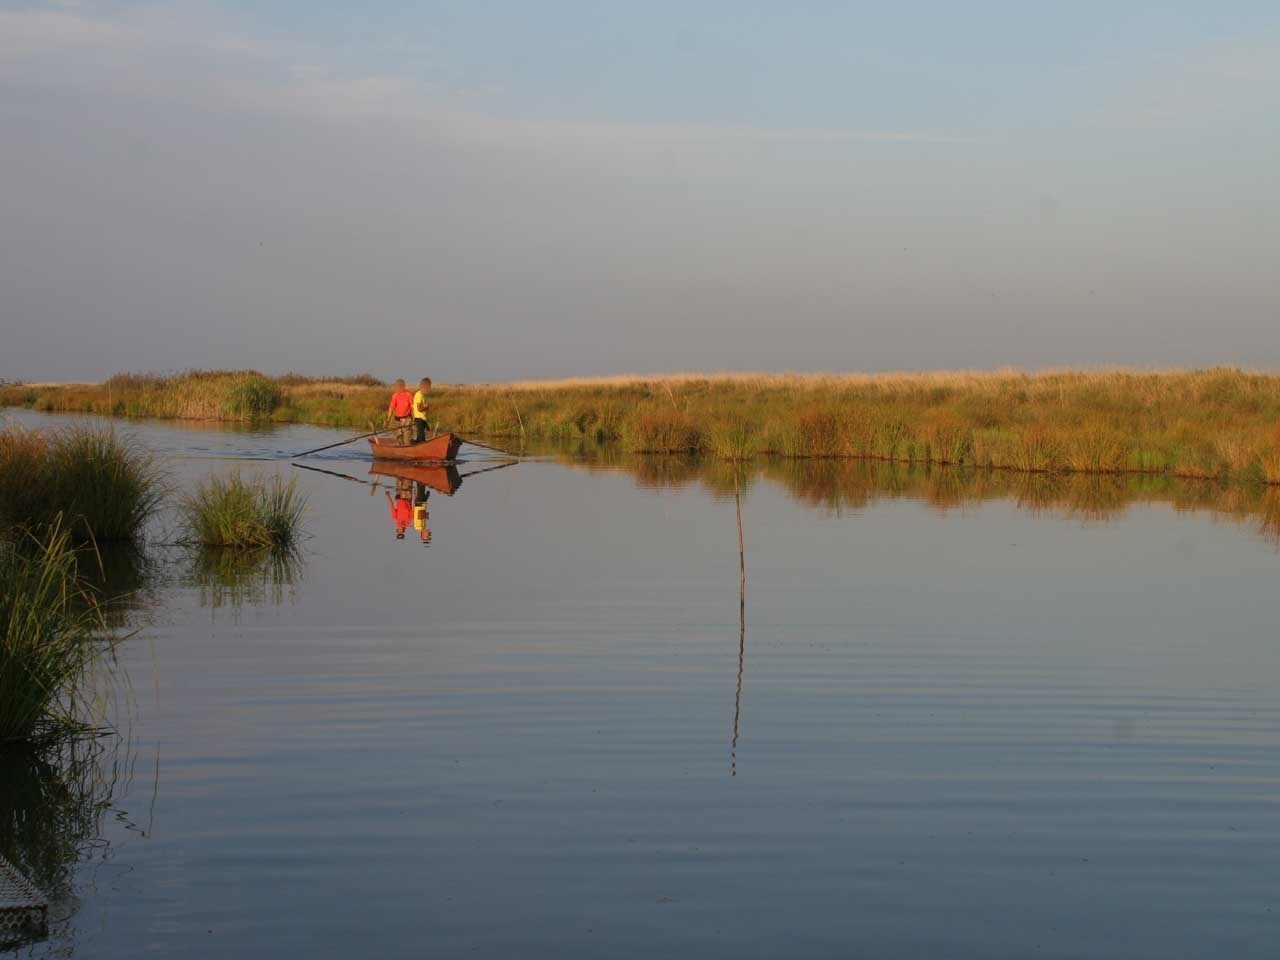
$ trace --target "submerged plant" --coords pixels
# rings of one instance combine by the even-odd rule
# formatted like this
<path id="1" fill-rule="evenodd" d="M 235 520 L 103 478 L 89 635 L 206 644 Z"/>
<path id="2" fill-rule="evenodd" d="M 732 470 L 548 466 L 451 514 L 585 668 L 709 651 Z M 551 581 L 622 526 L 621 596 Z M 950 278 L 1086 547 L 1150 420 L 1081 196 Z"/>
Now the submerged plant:
<path id="1" fill-rule="evenodd" d="M 284 481 L 276 474 L 269 482 L 259 478 L 245 479 L 237 472 L 224 477 L 216 475 L 199 484 L 195 492 L 183 501 L 185 538 L 188 542 L 209 547 L 224 547 L 244 549 L 282 548 L 294 545 L 302 535 L 302 518 L 306 508 L 306 498 L 297 490 L 296 479 Z"/>
<path id="2" fill-rule="evenodd" d="M 42 534 L 27 534 L 17 542 L 0 543 L 0 741 L 38 739 L 82 729 L 87 675 L 100 654 L 111 645 L 103 614 L 93 594 L 78 575 L 79 557 L 68 530 L 57 524 Z"/>

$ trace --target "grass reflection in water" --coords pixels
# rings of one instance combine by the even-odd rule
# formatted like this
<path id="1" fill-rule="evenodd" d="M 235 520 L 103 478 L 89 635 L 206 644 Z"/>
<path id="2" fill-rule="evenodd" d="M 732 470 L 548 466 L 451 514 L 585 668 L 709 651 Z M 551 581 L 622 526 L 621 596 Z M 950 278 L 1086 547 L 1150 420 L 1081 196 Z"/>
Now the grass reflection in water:
<path id="1" fill-rule="evenodd" d="M 1280 546 L 1280 487 L 1253 483 L 1233 483 L 1136 474 L 1025 473 L 992 469 L 827 459 L 760 459 L 744 463 L 707 458 L 629 455 L 580 447 L 555 452 L 559 460 L 584 469 L 628 472 L 643 489 L 677 489 L 698 485 L 720 499 L 732 498 L 736 491 L 746 493 L 755 483 L 766 482 L 781 487 L 802 504 L 838 514 L 863 510 L 887 499 L 919 499 L 943 511 L 999 500 L 1014 502 L 1019 508 L 1072 520 L 1105 521 L 1118 519 L 1134 504 L 1165 504 L 1180 512 L 1206 511 L 1250 525 L 1262 537 Z"/>
<path id="2" fill-rule="evenodd" d="M 302 554 L 294 547 L 244 549 L 223 547 L 201 547 L 192 553 L 188 580 L 198 589 L 200 606 L 216 609 L 226 607 L 239 608 L 245 605 L 280 605 L 294 598 L 294 587 L 301 582 L 304 564 Z"/>
<path id="3" fill-rule="evenodd" d="M 0 749 L 0 853 L 44 894 L 50 903 L 48 931 L 26 931 L 27 936 L 47 935 L 56 942 L 71 936 L 70 919 L 79 905 L 75 890 L 76 870 L 83 862 L 109 860 L 111 850 L 103 836 L 103 819 L 129 775 L 129 762 L 121 749 L 125 742 L 116 736 L 69 738 L 38 748 L 13 744 Z"/>

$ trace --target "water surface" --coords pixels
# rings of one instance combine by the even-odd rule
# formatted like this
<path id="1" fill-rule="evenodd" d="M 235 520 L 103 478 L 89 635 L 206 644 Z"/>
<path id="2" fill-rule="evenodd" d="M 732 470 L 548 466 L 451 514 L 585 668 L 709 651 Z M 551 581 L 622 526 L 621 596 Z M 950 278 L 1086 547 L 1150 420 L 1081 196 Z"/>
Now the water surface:
<path id="1" fill-rule="evenodd" d="M 1280 938 L 1279 572 L 1272 493 L 1142 480 L 1072 482 L 833 464 L 733 466 L 637 460 L 595 451 L 466 476 L 454 494 L 429 493 L 429 542 L 410 524 L 399 540 L 384 480 L 350 446 L 305 461 L 348 478 L 293 469 L 286 456 L 342 435 L 305 426 L 253 432 L 135 423 L 126 428 L 164 456 L 179 491 L 215 470 L 295 474 L 310 498 L 309 538 L 298 563 L 258 566 L 239 577 L 162 545 L 135 637 L 123 647 L 120 736 L 72 774 L 15 768 L 0 781 L 0 801 L 26 818 L 2 840 L 35 850 L 59 899 L 50 940 L 20 949 L 20 956 L 306 956 L 1091 957 L 1273 957 Z M 740 492 L 747 575 L 745 618 L 740 622 L 735 490 Z M 33 782 L 66 801 L 31 801 Z M 172 540 L 169 517 L 152 540 Z"/>

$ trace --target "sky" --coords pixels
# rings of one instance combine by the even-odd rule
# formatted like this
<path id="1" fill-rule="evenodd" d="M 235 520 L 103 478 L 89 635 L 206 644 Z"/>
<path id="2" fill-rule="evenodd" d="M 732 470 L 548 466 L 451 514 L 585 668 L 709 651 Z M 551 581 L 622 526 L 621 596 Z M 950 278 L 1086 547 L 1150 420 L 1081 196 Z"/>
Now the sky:
<path id="1" fill-rule="evenodd" d="M 780 2 L 260 2 L 0 2 L 0 379 L 97 379 L 115 372 L 213 367 L 476 381 L 698 370 L 852 371 L 1069 366 L 1280 366 L 1280 11 L 1274 3 Z"/>

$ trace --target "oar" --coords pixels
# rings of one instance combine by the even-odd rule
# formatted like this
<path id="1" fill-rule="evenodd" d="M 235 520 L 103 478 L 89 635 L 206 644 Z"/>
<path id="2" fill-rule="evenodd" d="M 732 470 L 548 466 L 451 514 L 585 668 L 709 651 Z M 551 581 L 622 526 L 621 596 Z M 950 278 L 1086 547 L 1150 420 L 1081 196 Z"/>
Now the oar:
<path id="1" fill-rule="evenodd" d="M 509 457 L 514 457 L 515 455 L 505 450 L 495 447 L 467 438 L 460 438 L 462 442 L 492 451 L 497 452 Z"/>
<path id="2" fill-rule="evenodd" d="M 357 436 L 335 443 L 310 450 L 294 455 L 296 457 L 302 457 L 350 443 L 354 441 L 384 434 L 396 432 L 401 427 L 394 427 Z"/>

